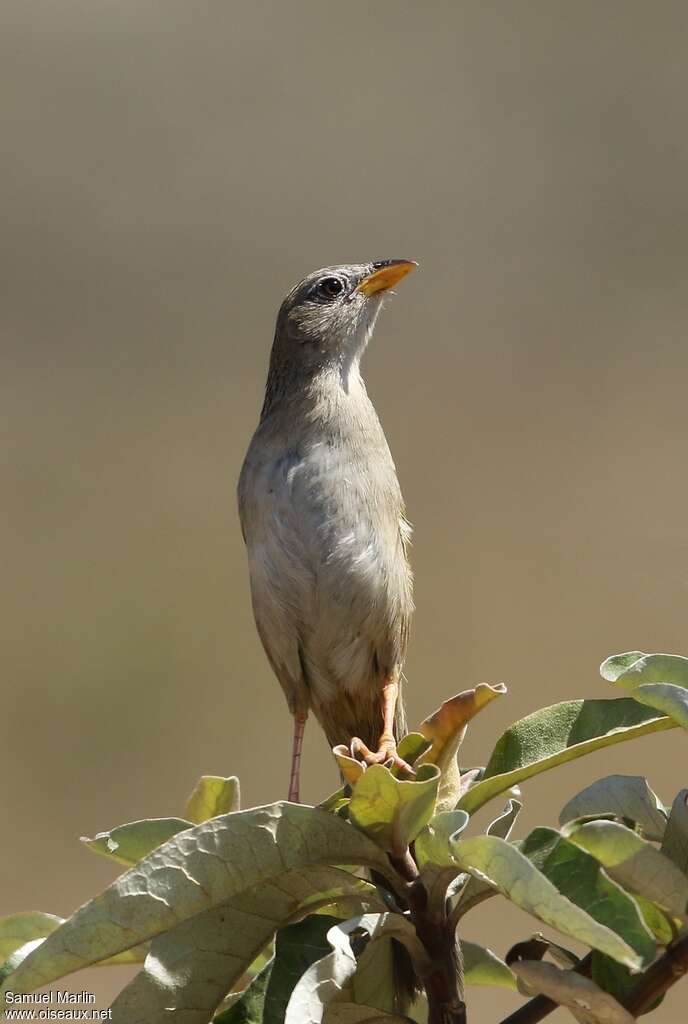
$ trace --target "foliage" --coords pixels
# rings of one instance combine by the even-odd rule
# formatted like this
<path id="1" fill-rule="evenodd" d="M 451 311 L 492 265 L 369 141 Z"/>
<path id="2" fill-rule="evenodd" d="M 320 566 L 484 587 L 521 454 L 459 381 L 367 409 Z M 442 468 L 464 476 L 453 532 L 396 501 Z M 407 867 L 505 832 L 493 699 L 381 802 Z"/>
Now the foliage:
<path id="1" fill-rule="evenodd" d="M 459 771 L 457 756 L 468 722 L 506 690 L 483 685 L 448 700 L 399 746 L 414 772 L 404 778 L 391 764 L 366 767 L 341 746 L 334 751 L 345 785 L 316 808 L 284 802 L 241 810 L 237 778 L 202 777 L 181 816 L 131 822 L 83 841 L 89 849 L 127 868 L 108 888 L 65 920 L 35 911 L 0 919 L 0 1007 L 5 992 L 26 993 L 95 963 L 140 963 L 140 970 L 111 1005 L 112 1020 L 125 1024 L 161 1024 L 173 1016 L 179 1024 L 393 1024 L 414 1019 L 459 1024 L 467 1021 L 463 986 L 494 985 L 535 997 L 518 1019 L 536 1021 L 559 1003 L 585 1024 L 624 1024 L 655 1006 L 688 962 L 688 790 L 681 791 L 667 809 L 643 777 L 611 774 L 569 799 L 560 814 L 560 828 L 539 827 L 517 841 L 510 836 L 521 808 L 513 786 L 600 748 L 675 726 L 688 727 L 688 658 L 632 652 L 606 659 L 601 675 L 625 693 L 613 699 L 569 701 L 544 708 L 515 723 L 499 738 L 484 770 Z M 524 941 L 503 957 L 470 941 L 470 911 L 497 893 L 516 903 L 541 925 L 588 948 L 583 960 L 542 933 Z M 505 792 L 512 795 L 482 835 L 475 830 L 470 815 Z M 404 995 L 416 987 L 415 1005 Z M 398 984 L 403 964 L 407 984 Z"/>

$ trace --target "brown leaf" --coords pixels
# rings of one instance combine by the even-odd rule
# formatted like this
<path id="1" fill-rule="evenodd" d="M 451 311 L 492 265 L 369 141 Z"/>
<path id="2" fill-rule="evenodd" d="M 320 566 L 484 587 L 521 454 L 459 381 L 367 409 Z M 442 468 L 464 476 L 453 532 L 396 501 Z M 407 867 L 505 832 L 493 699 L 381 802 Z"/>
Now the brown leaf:
<path id="1" fill-rule="evenodd" d="M 420 730 L 423 736 L 431 742 L 429 750 L 419 759 L 419 763 L 427 763 L 436 764 L 442 772 L 437 808 L 438 811 L 454 808 L 460 794 L 460 775 L 457 762 L 457 754 L 465 733 L 468 722 L 489 703 L 506 692 L 506 687 L 502 684 L 498 684 L 494 687 L 488 684 L 480 684 L 473 689 L 465 691 L 447 700 L 431 715 L 421 723 Z"/>

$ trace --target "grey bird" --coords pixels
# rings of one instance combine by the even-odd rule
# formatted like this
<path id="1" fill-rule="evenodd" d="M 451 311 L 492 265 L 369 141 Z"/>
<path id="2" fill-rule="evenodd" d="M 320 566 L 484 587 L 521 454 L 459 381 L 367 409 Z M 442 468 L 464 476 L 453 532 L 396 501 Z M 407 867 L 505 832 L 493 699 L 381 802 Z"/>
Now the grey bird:
<path id="1" fill-rule="evenodd" d="M 360 362 L 388 290 L 418 265 L 414 261 L 402 259 L 323 268 L 309 275 L 287 295 L 278 314 L 262 413 L 242 467 L 238 488 L 240 520 L 247 549 L 253 609 L 258 632 L 273 670 L 282 686 L 294 723 L 289 799 L 298 802 L 301 749 L 308 712 L 312 710 L 331 746 L 345 744 L 369 764 L 393 761 L 407 768 L 397 755 L 396 742 L 406 729 L 400 685 L 412 610 L 412 576 L 407 556 L 410 530 L 390 449 L 360 373 Z"/>

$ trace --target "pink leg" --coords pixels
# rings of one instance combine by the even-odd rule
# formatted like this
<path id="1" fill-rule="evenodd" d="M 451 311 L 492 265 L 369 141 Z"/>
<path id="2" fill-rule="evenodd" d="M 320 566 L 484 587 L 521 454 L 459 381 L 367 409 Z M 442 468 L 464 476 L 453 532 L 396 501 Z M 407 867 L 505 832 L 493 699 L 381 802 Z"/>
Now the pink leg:
<path id="1" fill-rule="evenodd" d="M 294 728 L 290 779 L 288 801 L 296 803 L 300 803 L 299 790 L 300 766 L 303 739 L 307 717 L 307 713 L 299 712 L 294 715 Z"/>

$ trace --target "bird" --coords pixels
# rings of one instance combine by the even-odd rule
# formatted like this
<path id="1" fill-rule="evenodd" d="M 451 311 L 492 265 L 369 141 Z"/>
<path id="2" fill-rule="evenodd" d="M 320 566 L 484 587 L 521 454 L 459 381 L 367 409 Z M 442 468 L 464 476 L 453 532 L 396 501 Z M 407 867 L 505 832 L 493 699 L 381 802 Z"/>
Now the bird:
<path id="1" fill-rule="evenodd" d="M 397 741 L 406 733 L 402 676 L 413 606 L 413 578 L 408 556 L 411 530 L 390 449 L 361 374 L 361 360 L 389 291 L 419 264 L 406 258 L 325 267 L 308 275 L 288 293 L 278 312 L 261 415 L 241 469 L 238 485 L 239 516 L 247 553 L 253 613 L 259 637 L 294 718 L 288 801 L 299 802 L 301 753 L 307 717 L 312 710 L 331 747 L 344 744 L 366 764 L 392 764 L 411 771 L 397 753 Z"/>

